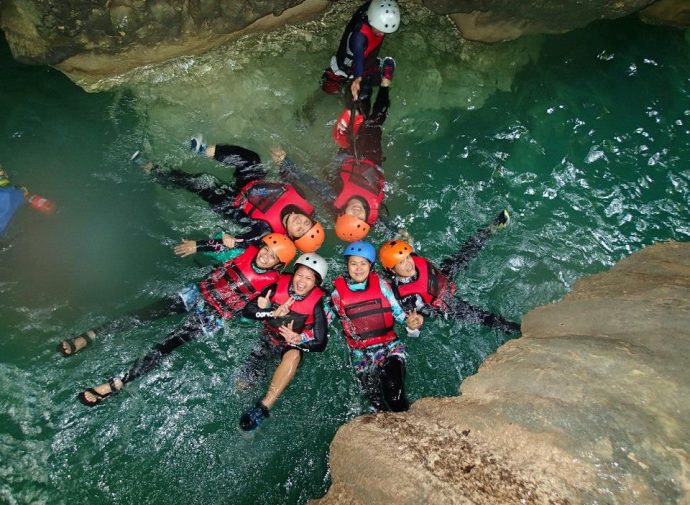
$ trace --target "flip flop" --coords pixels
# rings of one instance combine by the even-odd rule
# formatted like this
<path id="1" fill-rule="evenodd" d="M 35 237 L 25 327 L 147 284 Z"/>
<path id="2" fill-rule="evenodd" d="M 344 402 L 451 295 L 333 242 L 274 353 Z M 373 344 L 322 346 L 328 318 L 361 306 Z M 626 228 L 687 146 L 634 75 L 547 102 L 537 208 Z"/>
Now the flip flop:
<path id="1" fill-rule="evenodd" d="M 86 348 L 95 340 L 96 336 L 95 332 L 92 329 L 86 332 L 75 337 L 71 339 L 67 339 L 60 342 L 57 347 L 57 351 L 61 353 L 65 357 L 70 357 Z M 77 348 L 75 342 L 77 338 L 82 338 L 87 342 L 82 348 Z M 65 348 L 66 343 L 70 351 L 68 353 Z"/>
<path id="2" fill-rule="evenodd" d="M 103 394 L 98 393 L 94 388 L 90 388 L 78 394 L 78 399 L 84 406 L 93 407 L 103 402 L 108 398 L 113 395 L 118 393 L 122 388 L 117 388 L 115 384 L 115 380 L 116 379 L 112 378 L 107 382 L 110 387 L 110 392 Z M 86 397 L 87 392 L 91 394 L 95 397 L 95 401 L 89 401 Z"/>

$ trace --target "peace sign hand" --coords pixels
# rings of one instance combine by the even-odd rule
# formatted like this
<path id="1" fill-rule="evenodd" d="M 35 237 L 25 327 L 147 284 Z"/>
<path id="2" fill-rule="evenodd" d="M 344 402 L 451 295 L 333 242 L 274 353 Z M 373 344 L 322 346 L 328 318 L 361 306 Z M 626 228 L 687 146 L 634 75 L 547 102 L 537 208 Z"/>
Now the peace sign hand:
<path id="1" fill-rule="evenodd" d="M 287 325 L 283 325 L 277 329 L 281 335 L 288 344 L 296 345 L 300 343 L 300 335 L 293 331 L 293 327 L 294 321 L 291 320 Z"/>
<path id="2" fill-rule="evenodd" d="M 291 305 L 293 304 L 295 300 L 293 297 L 289 297 L 288 300 L 273 311 L 273 318 L 277 318 L 285 316 L 289 313 Z"/>

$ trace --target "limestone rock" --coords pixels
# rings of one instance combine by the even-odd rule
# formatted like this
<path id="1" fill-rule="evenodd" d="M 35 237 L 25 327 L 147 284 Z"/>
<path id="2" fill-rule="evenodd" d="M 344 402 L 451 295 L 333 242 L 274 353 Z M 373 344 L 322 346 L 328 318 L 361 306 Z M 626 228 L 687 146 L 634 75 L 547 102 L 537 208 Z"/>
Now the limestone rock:
<path id="1" fill-rule="evenodd" d="M 460 398 L 419 399 L 407 413 L 370 415 L 357 418 L 339 430 L 331 446 L 332 490 L 314 505 L 435 504 L 543 504 L 573 503 L 648 504 L 689 503 L 690 495 L 690 372 L 686 364 L 690 349 L 690 243 L 669 243 L 651 246 L 618 263 L 610 271 L 580 280 L 561 302 L 532 310 L 522 321 L 523 338 L 509 341 L 484 363 L 477 374 L 462 383 Z"/>
<path id="2" fill-rule="evenodd" d="M 161 62 L 182 55 L 193 55 L 221 45 L 252 31 L 265 30 L 291 21 L 313 16 L 325 9 L 328 4 L 327 0 L 109 0 L 105 1 L 23 0 L 3 0 L 0 4 L 0 27 L 4 32 L 13 55 L 19 62 L 54 65 L 86 88 L 103 76 L 118 75 L 140 66 Z"/>
<path id="3" fill-rule="evenodd" d="M 477 41 L 492 42 L 511 40 L 527 34 L 548 33 L 561 33 L 584 26 L 596 19 L 613 19 L 634 13 L 652 4 L 655 0 L 589 0 L 584 2 L 580 0 L 565 0 L 557 2 L 546 0 L 529 0 L 523 1 L 501 0 L 424 0 L 425 6 L 440 14 L 449 14 L 460 30 L 464 38 Z"/>
<path id="4" fill-rule="evenodd" d="M 690 2 L 687 0 L 659 0 L 649 7 L 641 11 L 640 15 L 643 20 L 650 23 L 660 24 L 674 26 L 681 28 L 690 27 Z"/>

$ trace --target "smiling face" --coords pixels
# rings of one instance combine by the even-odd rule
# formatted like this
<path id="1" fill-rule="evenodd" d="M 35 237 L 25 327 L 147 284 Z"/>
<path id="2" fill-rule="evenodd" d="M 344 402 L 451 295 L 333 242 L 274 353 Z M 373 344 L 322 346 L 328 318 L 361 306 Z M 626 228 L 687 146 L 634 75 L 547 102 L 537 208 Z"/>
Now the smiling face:
<path id="1" fill-rule="evenodd" d="M 347 203 L 344 209 L 344 213 L 351 216 L 358 218 L 365 221 L 367 216 L 365 206 L 359 198 L 351 198 Z"/>
<path id="2" fill-rule="evenodd" d="M 305 296 L 313 289 L 316 284 L 316 276 L 315 272 L 306 266 L 300 265 L 295 271 L 292 280 L 292 286 L 294 293 L 300 296 Z"/>
<path id="3" fill-rule="evenodd" d="M 256 265 L 263 270 L 267 270 L 275 268 L 280 262 L 278 258 L 274 252 L 267 246 L 262 246 L 257 255 L 255 261 Z"/>
<path id="4" fill-rule="evenodd" d="M 408 254 L 405 258 L 395 265 L 392 269 L 395 274 L 399 277 L 406 278 L 412 277 L 416 273 L 414 262 L 412 256 Z"/>
<path id="5" fill-rule="evenodd" d="M 285 226 L 288 236 L 293 239 L 301 238 L 314 225 L 311 219 L 305 215 L 300 213 L 291 213 L 287 215 L 285 222 Z"/>
<path id="6" fill-rule="evenodd" d="M 371 269 L 371 263 L 365 258 L 358 256 L 349 256 L 347 259 L 347 270 L 352 280 L 358 283 L 363 282 L 367 279 Z"/>

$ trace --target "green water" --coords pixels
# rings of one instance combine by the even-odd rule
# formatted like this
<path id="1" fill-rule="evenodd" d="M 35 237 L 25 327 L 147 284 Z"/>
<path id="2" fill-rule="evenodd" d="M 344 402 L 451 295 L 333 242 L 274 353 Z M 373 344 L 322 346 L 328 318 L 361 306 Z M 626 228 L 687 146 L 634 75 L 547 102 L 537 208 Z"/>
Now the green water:
<path id="1" fill-rule="evenodd" d="M 171 318 L 105 335 L 89 350 L 67 360 L 55 353 L 57 341 L 177 290 L 206 271 L 193 262 L 175 258 L 170 247 L 182 237 L 199 238 L 227 226 L 191 195 L 158 187 L 126 161 L 136 148 L 155 159 L 194 172 L 206 171 L 229 178 L 222 168 L 187 153 L 185 139 L 201 130 L 210 141 L 242 143 L 267 157 L 269 144 L 281 143 L 314 175 L 332 169 L 328 127 L 339 111 L 335 99 L 318 98 L 310 122 L 300 114 L 339 35 L 338 27 L 313 24 L 243 41 L 233 50 L 225 49 L 139 73 L 131 89 L 87 95 L 54 70 L 16 65 L 3 45 L 0 56 L 0 159 L 16 181 L 54 200 L 60 210 L 50 218 L 23 208 L 0 243 L 0 500 L 4 503 L 184 503 L 293 504 L 322 495 L 328 487 L 327 446 L 339 426 L 365 410 L 349 367 L 340 329 L 333 329 L 327 352 L 308 357 L 266 424 L 253 438 L 245 438 L 235 428 L 239 415 L 264 392 L 265 382 L 246 393 L 234 390 L 233 373 L 248 354 L 257 326 L 230 326 L 223 335 L 184 347 L 157 370 L 99 408 L 89 410 L 74 399 L 77 392 L 125 369 L 178 322 Z M 654 242 L 689 239 L 690 45 L 682 31 L 643 25 L 631 19 L 599 24 L 564 35 L 528 39 L 495 47 L 458 43 L 444 24 L 433 33 L 423 29 L 437 22 L 419 12 L 420 21 L 385 42 L 398 61 L 385 140 L 388 206 L 431 259 L 441 260 L 505 206 L 514 218 L 509 228 L 492 238 L 458 281 L 465 299 L 517 320 L 534 307 L 560 299 L 579 277 L 604 270 L 630 253 Z M 408 393 L 411 398 L 457 394 L 457 385 L 506 339 L 503 335 L 460 321 L 430 320 L 421 338 L 408 340 Z M 337 242 L 330 238 L 323 250 L 334 272 L 341 270 Z M 336 4 L 338 22 L 352 7 Z"/>

